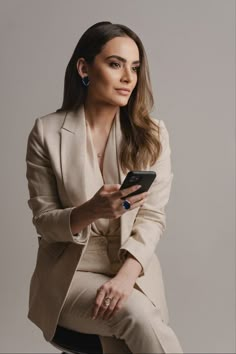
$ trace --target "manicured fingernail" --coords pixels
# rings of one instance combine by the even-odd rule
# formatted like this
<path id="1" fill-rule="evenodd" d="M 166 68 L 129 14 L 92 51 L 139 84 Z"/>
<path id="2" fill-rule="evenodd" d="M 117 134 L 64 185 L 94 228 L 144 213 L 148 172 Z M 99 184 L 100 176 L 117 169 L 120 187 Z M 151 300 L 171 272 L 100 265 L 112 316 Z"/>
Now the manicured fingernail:
<path id="1" fill-rule="evenodd" d="M 143 186 L 140 185 L 138 185 L 134 188 L 137 189 L 138 189 Z"/>

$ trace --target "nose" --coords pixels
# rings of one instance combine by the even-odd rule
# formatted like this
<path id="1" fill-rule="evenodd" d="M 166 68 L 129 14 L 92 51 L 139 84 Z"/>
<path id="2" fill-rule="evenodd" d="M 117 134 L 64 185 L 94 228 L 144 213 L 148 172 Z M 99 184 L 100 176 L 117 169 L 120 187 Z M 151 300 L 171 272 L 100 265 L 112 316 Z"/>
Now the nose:
<path id="1" fill-rule="evenodd" d="M 131 83 L 130 82 L 132 81 L 132 74 L 129 68 L 124 68 L 121 80 L 127 82 Z"/>

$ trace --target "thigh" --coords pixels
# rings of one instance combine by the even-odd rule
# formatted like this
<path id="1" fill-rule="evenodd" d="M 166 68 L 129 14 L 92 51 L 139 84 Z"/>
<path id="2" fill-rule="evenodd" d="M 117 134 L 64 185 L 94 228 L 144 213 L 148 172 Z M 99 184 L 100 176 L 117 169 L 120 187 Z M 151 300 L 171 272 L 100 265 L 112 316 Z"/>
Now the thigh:
<path id="1" fill-rule="evenodd" d="M 106 274 L 82 271 L 76 271 L 73 279 L 59 318 L 58 324 L 67 328 L 84 333 L 92 333 L 107 336 L 114 335 L 114 329 L 120 325 L 120 321 L 126 318 L 131 318 L 137 322 L 145 323 L 145 318 L 148 322 L 157 309 L 152 303 L 148 297 L 135 287 L 121 309 L 109 320 L 105 320 L 98 318 L 96 320 L 92 320 L 92 311 L 93 311 L 98 288 L 113 277 Z"/>
<path id="2" fill-rule="evenodd" d="M 97 293 L 97 289 L 103 284 L 111 278 L 104 274 L 81 271 L 77 271 L 73 280 L 67 297 L 60 315 L 58 324 L 67 328 L 84 333 L 90 333 L 99 335 L 104 354 L 105 353 L 114 354 L 120 353 L 121 354 L 131 354 L 131 353 L 124 340 L 118 339 L 113 336 L 110 330 L 110 325 L 108 325 L 106 321 L 97 319 L 95 321 L 91 319 L 91 315 Z"/>
<path id="3" fill-rule="evenodd" d="M 106 321 L 104 321 L 101 319 L 92 320 L 92 313 L 94 306 L 98 288 L 107 281 L 112 278 L 107 275 L 98 273 L 82 271 L 76 271 L 74 276 L 70 287 L 64 304 L 59 317 L 58 324 L 62 326 L 79 332 L 86 333 L 91 333 L 106 336 L 111 336 L 110 328 Z"/>

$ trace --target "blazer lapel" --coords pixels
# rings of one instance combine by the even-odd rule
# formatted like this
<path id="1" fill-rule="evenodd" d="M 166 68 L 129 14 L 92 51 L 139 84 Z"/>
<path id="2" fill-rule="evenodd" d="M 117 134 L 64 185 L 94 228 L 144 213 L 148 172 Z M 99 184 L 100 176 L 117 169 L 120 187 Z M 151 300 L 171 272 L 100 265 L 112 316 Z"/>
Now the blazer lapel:
<path id="1" fill-rule="evenodd" d="M 61 162 L 62 176 L 64 185 L 68 198 L 73 206 L 80 205 L 87 201 L 86 184 L 85 154 L 86 152 L 86 130 L 84 112 L 82 105 L 76 112 L 69 111 L 66 115 L 64 122 L 61 128 L 61 144 L 60 148 Z"/>

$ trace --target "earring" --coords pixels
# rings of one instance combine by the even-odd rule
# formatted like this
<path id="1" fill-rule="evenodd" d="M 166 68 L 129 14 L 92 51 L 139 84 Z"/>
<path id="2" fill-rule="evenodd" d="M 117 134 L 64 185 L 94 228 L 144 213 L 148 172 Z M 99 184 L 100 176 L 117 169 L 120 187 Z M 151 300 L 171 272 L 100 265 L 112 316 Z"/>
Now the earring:
<path id="1" fill-rule="evenodd" d="M 87 87 L 88 86 L 90 82 L 88 76 L 87 76 L 83 78 L 82 77 L 82 81 L 83 85 Z"/>

